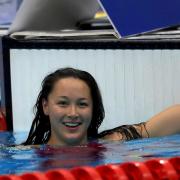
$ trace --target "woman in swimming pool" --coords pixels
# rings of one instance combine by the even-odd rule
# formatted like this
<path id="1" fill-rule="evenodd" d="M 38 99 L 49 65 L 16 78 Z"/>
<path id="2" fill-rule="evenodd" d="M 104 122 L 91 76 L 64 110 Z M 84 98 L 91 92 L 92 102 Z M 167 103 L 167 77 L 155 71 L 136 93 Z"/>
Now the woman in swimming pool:
<path id="1" fill-rule="evenodd" d="M 43 80 L 42 87 L 35 105 L 36 113 L 27 140 L 22 144 L 27 145 L 41 144 L 58 145 L 79 145 L 87 143 L 90 138 L 99 138 L 111 140 L 128 140 L 140 138 L 159 136 L 174 134 L 180 132 L 180 106 L 178 105 L 166 110 L 148 121 L 143 123 L 132 125 L 125 125 L 109 130 L 104 131 L 98 134 L 98 129 L 102 122 L 105 115 L 101 95 L 97 84 L 95 80 L 88 72 L 70 68 L 62 68 L 50 74 Z"/>

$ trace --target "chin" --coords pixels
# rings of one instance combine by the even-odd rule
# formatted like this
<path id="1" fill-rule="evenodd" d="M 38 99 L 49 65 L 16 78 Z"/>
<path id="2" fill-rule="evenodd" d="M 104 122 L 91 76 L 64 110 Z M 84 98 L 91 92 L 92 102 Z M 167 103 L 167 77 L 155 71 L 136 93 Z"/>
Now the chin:
<path id="1" fill-rule="evenodd" d="M 68 138 L 66 142 L 68 146 L 69 144 L 71 146 L 72 145 L 73 146 L 78 145 L 85 144 L 88 142 L 84 140 L 81 139 L 83 138 L 72 137 L 70 138 Z"/>

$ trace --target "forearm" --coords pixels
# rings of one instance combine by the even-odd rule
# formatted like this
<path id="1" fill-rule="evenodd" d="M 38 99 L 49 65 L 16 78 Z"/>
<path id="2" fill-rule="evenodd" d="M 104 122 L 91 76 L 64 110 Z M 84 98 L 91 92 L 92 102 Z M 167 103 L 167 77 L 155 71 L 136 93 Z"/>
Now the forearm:
<path id="1" fill-rule="evenodd" d="M 149 120 L 146 123 L 146 128 L 148 132 L 150 137 L 154 137 L 163 136 L 169 135 L 176 134 L 180 133 L 180 105 L 176 105 L 174 106 L 169 108 L 153 117 Z"/>

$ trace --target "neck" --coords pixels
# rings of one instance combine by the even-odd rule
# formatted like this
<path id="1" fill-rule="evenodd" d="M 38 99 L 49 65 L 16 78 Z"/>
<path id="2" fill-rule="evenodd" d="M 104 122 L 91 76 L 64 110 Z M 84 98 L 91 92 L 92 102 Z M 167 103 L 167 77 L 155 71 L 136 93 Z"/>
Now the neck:
<path id="1" fill-rule="evenodd" d="M 65 142 L 57 140 L 53 138 L 51 137 L 53 136 L 51 136 L 47 144 L 50 145 L 65 146 L 77 146 L 85 144 L 87 144 L 88 141 L 87 138 L 84 139 L 80 141 L 72 140 L 74 139 L 70 140 L 69 140 Z"/>

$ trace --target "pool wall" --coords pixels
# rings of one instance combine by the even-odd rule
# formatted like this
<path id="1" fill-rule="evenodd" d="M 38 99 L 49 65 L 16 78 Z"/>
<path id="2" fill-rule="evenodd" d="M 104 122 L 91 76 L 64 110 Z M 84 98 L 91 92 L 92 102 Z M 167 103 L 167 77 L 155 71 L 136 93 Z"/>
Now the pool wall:
<path id="1" fill-rule="evenodd" d="M 29 131 L 34 116 L 33 111 L 33 107 L 36 101 L 42 80 L 49 73 L 59 68 L 69 66 L 88 71 L 94 76 L 98 83 L 102 94 L 106 115 L 104 121 L 98 130 L 101 131 L 126 124 L 133 124 L 146 121 L 154 115 L 170 106 L 180 103 L 180 84 L 178 83 L 180 74 L 180 41 L 154 41 L 142 41 L 106 40 L 96 40 L 91 39 L 83 40 L 72 40 L 68 41 L 60 39 L 26 40 L 15 39 L 5 36 L 2 41 L 3 55 L 4 79 L 2 80 L 5 94 L 4 102 L 5 101 L 8 130 L 16 132 Z"/>

